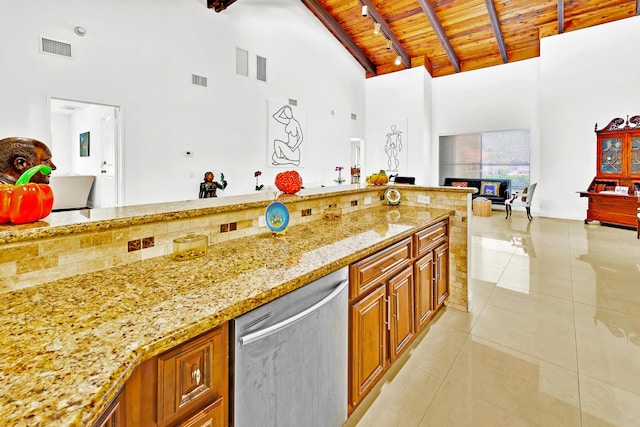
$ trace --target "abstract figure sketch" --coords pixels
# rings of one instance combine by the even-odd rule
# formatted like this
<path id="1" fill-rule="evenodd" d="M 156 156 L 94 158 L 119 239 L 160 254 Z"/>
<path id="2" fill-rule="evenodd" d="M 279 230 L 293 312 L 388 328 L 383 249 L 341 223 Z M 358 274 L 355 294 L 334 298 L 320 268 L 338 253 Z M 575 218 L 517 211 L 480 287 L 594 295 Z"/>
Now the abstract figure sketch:
<path id="1" fill-rule="evenodd" d="M 386 126 L 387 132 L 385 138 L 384 151 L 387 157 L 387 171 L 391 173 L 398 173 L 400 166 L 407 166 L 401 162 L 406 156 L 406 143 L 403 134 L 407 133 L 402 129 L 406 128 L 406 121 L 399 120 L 392 122 L 387 128 Z"/>
<path id="2" fill-rule="evenodd" d="M 269 133 L 268 162 L 273 166 L 300 166 L 302 155 L 301 145 L 303 144 L 304 136 L 303 128 L 305 124 L 305 116 L 304 111 L 296 107 L 281 102 L 269 101 L 269 122 L 268 129 Z"/>

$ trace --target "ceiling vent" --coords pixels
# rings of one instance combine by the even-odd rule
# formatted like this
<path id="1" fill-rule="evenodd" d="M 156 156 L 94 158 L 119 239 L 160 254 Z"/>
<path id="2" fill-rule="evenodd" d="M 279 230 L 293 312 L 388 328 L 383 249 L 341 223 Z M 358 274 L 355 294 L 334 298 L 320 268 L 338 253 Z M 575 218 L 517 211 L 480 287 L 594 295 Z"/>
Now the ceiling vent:
<path id="1" fill-rule="evenodd" d="M 192 73 L 191 80 L 192 85 L 207 87 L 207 77 L 206 77 L 193 74 Z"/>
<path id="2" fill-rule="evenodd" d="M 71 44 L 43 37 L 40 37 L 40 52 L 42 53 L 65 57 L 68 58 L 72 58 Z"/>
<path id="3" fill-rule="evenodd" d="M 298 103 L 296 99 L 289 99 L 288 101 L 289 105 L 296 106 L 297 106 Z"/>
<path id="4" fill-rule="evenodd" d="M 357 117 L 355 113 L 351 113 L 351 119 L 353 120 L 357 120 Z"/>

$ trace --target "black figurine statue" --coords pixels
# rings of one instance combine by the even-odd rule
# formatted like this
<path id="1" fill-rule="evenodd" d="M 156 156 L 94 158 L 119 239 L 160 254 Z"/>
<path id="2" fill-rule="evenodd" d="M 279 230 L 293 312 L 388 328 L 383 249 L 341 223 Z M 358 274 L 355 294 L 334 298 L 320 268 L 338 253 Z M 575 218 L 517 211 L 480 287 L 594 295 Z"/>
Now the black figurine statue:
<path id="1" fill-rule="evenodd" d="M 204 176 L 204 181 L 200 185 L 199 198 L 206 198 L 217 197 L 216 193 L 218 189 L 224 190 L 227 186 L 227 182 L 224 177 L 224 173 L 221 173 L 221 183 L 214 181 L 214 175 L 212 171 L 207 171 Z"/>

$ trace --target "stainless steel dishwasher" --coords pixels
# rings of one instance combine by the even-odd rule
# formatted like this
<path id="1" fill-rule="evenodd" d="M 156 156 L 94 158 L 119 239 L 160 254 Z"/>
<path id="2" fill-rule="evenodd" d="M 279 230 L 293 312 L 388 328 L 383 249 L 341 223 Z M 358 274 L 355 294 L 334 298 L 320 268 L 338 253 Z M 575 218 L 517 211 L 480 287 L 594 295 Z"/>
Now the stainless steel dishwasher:
<path id="1" fill-rule="evenodd" d="M 343 268 L 235 319 L 234 402 L 234 427 L 340 427 L 347 418 L 348 268 Z"/>

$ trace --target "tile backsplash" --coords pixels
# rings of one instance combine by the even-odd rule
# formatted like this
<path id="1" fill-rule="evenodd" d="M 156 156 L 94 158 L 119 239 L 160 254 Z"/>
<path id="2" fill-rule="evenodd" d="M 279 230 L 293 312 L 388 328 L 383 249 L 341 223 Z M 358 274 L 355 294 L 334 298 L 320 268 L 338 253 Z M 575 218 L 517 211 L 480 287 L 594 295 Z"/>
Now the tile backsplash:
<path id="1" fill-rule="evenodd" d="M 125 265 L 142 260 L 171 254 L 173 247 L 173 240 L 190 232 L 207 235 L 211 246 L 218 242 L 269 232 L 267 228 L 259 225 L 259 217 L 264 215 L 264 208 L 244 208 L 239 204 L 239 210 L 235 211 L 184 219 L 167 220 L 148 224 L 127 226 L 97 232 L 73 234 L 56 237 L 12 243 L 0 244 L 0 294 L 64 278 Z M 430 207 L 456 210 L 456 214 L 450 219 L 451 227 L 450 249 L 452 260 L 457 267 L 451 269 L 451 293 L 459 293 L 454 300 L 465 301 L 457 305 L 466 305 L 467 239 L 467 194 L 440 190 L 430 191 L 422 187 L 415 189 L 407 188 L 402 191 L 402 203 L 406 205 L 425 207 L 417 202 L 417 194 L 431 196 Z M 331 205 L 336 205 L 345 214 L 386 204 L 384 197 L 380 200 L 385 188 L 368 188 L 364 191 L 342 195 L 331 194 L 323 198 L 286 203 L 291 214 L 289 226 L 312 221 L 321 220 L 323 211 Z M 365 205 L 364 198 L 370 198 L 375 203 Z"/>

